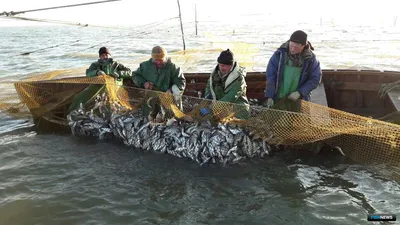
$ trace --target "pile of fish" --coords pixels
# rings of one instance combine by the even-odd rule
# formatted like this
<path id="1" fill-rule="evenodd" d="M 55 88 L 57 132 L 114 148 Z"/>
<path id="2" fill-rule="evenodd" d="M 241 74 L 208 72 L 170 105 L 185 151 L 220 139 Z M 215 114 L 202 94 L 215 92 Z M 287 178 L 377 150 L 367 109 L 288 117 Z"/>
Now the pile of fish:
<path id="1" fill-rule="evenodd" d="M 113 137 L 113 133 L 109 125 L 110 121 L 109 120 L 110 111 L 105 103 L 109 100 L 105 93 L 101 95 L 97 95 L 95 101 L 95 106 L 89 110 L 85 110 L 81 102 L 78 109 L 71 111 L 67 116 L 67 120 L 70 128 L 73 135 L 78 136 L 92 136 L 97 137 L 100 139 L 110 139 Z"/>
<path id="2" fill-rule="evenodd" d="M 189 122 L 172 118 L 165 118 L 165 111 L 162 109 L 154 119 L 142 117 L 140 110 L 134 111 L 130 111 L 119 104 L 115 102 L 108 107 L 106 106 L 107 96 L 103 95 L 97 97 L 94 107 L 90 110 L 85 110 L 82 106 L 78 109 L 71 112 L 67 118 L 73 134 L 81 136 L 93 136 L 103 139 L 114 137 L 122 141 L 125 145 L 141 150 L 172 154 L 177 157 L 190 159 L 202 165 L 208 163 L 234 164 L 249 158 L 259 157 L 263 157 L 270 154 L 271 148 L 266 142 L 261 139 L 253 139 L 251 133 L 240 127 L 227 124 L 218 123 L 215 127 L 209 121 L 197 122 Z"/>

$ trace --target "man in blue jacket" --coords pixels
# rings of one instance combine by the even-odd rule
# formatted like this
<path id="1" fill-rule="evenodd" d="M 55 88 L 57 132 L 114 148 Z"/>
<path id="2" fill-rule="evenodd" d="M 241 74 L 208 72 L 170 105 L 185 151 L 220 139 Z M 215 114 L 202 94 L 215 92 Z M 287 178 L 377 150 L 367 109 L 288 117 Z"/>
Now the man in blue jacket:
<path id="1" fill-rule="evenodd" d="M 315 50 L 307 40 L 307 35 L 304 31 L 298 30 L 293 33 L 288 41 L 284 43 L 275 51 L 268 64 L 266 73 L 267 81 L 265 96 L 264 106 L 269 108 L 281 100 L 286 99 L 294 101 L 301 99 L 308 101 L 310 100 L 311 91 L 317 88 L 321 80 L 322 74 L 319 61 L 316 59 L 316 55 L 311 50 Z"/>

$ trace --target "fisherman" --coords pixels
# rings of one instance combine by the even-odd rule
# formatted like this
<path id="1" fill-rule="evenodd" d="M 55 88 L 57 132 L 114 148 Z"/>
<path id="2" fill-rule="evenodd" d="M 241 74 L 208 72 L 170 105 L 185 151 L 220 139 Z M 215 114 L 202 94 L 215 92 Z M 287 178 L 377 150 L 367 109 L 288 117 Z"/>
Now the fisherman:
<path id="1" fill-rule="evenodd" d="M 245 79 L 247 71 L 244 67 L 240 66 L 238 62 L 235 61 L 233 52 L 229 49 L 221 52 L 217 59 L 218 65 L 215 66 L 209 77 L 205 91 L 205 98 L 207 99 L 214 100 L 231 103 L 235 103 L 234 110 L 237 118 L 246 118 L 248 115 L 249 106 L 249 102 L 246 95 L 247 85 Z M 200 110 L 201 115 L 205 115 L 211 112 L 210 107 L 205 107 Z"/>
<path id="2" fill-rule="evenodd" d="M 86 70 L 86 75 L 87 77 L 91 77 L 103 75 L 108 75 L 113 77 L 117 79 L 119 78 L 126 79 L 130 79 L 131 77 L 131 70 L 123 65 L 115 61 L 111 58 L 110 57 L 111 55 L 109 50 L 105 47 L 101 47 L 99 50 L 99 59 L 95 62 L 92 63 L 90 67 Z"/>
<path id="3" fill-rule="evenodd" d="M 92 77 L 104 75 L 107 75 L 115 78 L 117 84 L 121 85 L 122 82 L 130 80 L 131 76 L 131 70 L 120 63 L 110 58 L 111 55 L 109 49 L 105 47 L 101 47 L 98 52 L 99 54 L 99 58 L 95 63 L 94 61 L 86 71 L 86 77 Z M 106 85 L 93 84 L 88 86 L 88 87 L 78 94 L 74 96 L 74 98 L 68 110 L 68 113 L 77 108 L 81 103 L 85 104 L 91 101 L 96 95 L 105 90 Z"/>
<path id="4" fill-rule="evenodd" d="M 160 46 L 155 46 L 152 50 L 150 59 L 141 63 L 138 69 L 132 73 L 132 79 L 136 86 L 143 88 L 147 90 L 159 91 L 173 94 L 175 102 L 180 110 L 183 109 L 181 97 L 184 91 L 186 84 L 186 80 L 183 73 L 182 69 L 172 62 L 170 58 L 167 55 L 166 49 Z M 153 105 L 152 113 L 150 113 L 150 110 L 147 106 L 143 107 L 143 112 L 144 116 L 149 116 L 151 120 L 154 119 L 160 109 L 158 105 Z M 154 92 L 154 96 L 158 96 Z"/>
<path id="5" fill-rule="evenodd" d="M 310 101 L 311 92 L 318 86 L 321 81 L 322 73 L 320 66 L 320 63 L 313 52 L 314 49 L 311 44 L 307 39 L 307 35 L 304 31 L 298 30 L 291 35 L 289 40 L 282 44 L 274 53 L 270 59 L 267 68 L 266 75 L 267 81 L 263 106 L 269 108 L 282 100 L 288 99 L 295 103 L 299 99 Z"/>

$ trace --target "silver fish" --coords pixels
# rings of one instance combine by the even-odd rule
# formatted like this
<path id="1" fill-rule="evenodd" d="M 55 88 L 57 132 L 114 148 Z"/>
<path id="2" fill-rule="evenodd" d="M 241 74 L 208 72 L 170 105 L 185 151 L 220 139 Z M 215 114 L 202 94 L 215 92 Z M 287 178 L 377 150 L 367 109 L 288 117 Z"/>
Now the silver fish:
<path id="1" fill-rule="evenodd" d="M 202 165 L 206 163 L 211 163 L 234 164 L 248 158 L 259 156 L 263 157 L 271 151 L 268 141 L 262 140 L 252 140 L 253 134 L 238 126 L 227 123 L 220 123 L 215 127 L 208 121 L 197 123 L 176 120 L 169 111 L 167 112 L 163 106 L 154 123 L 142 116 L 140 110 L 133 112 L 125 109 L 122 105 L 117 102 L 111 103 L 111 112 L 105 107 L 108 103 L 97 95 L 95 106 L 90 110 L 85 110 L 83 107 L 70 113 L 67 117 L 69 126 L 74 135 L 78 134 L 96 136 L 100 139 L 103 139 L 114 136 L 122 141 L 125 145 L 149 151 L 164 152 L 177 157 L 188 158 Z M 100 108 L 108 112 L 108 118 L 103 114 L 99 113 Z M 79 118 L 80 122 L 72 120 Z"/>

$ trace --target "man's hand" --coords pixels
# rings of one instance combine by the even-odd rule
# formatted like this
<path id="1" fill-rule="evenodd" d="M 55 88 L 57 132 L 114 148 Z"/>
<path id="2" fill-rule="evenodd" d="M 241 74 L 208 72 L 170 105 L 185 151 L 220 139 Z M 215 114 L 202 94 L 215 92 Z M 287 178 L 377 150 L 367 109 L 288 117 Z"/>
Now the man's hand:
<path id="1" fill-rule="evenodd" d="M 114 72 L 110 75 L 115 78 L 119 78 L 120 77 L 118 73 L 116 72 Z"/>
<path id="2" fill-rule="evenodd" d="M 170 93 L 168 94 L 172 93 L 171 89 L 169 89 L 165 92 L 168 93 Z"/>
<path id="3" fill-rule="evenodd" d="M 105 73 L 101 70 L 100 69 L 97 73 L 97 75 L 101 76 L 99 75 L 105 75 Z"/>
<path id="4" fill-rule="evenodd" d="M 145 82 L 144 84 L 144 88 L 147 89 L 153 89 L 153 83 L 149 82 Z"/>
<path id="5" fill-rule="evenodd" d="M 267 108 L 271 108 L 273 106 L 274 102 L 272 98 L 268 98 L 264 101 L 263 106 Z"/>
<path id="6" fill-rule="evenodd" d="M 297 91 L 294 91 L 296 92 L 291 92 L 293 93 L 289 94 L 288 99 L 293 100 L 291 101 L 296 101 L 300 98 L 301 94 Z"/>

